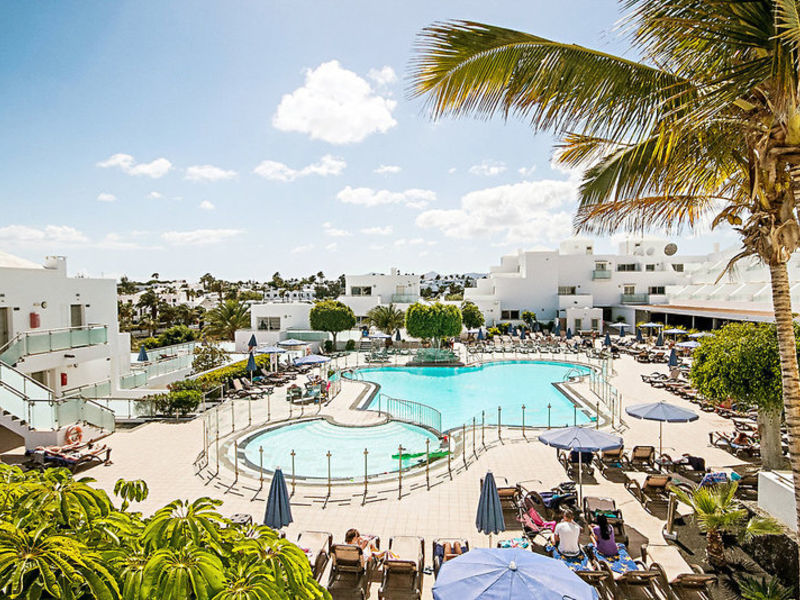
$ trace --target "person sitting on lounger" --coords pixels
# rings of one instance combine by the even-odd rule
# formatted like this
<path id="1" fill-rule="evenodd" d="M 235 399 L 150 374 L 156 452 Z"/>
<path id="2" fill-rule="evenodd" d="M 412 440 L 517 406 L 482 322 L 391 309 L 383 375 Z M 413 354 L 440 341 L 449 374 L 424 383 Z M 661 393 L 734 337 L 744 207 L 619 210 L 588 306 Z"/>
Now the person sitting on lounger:
<path id="1" fill-rule="evenodd" d="M 345 534 L 345 544 L 358 546 L 363 550 L 362 560 L 366 563 L 373 555 L 376 559 L 381 557 L 381 553 L 373 541 L 373 537 L 362 537 L 357 529 L 351 527 Z"/>
<path id="2" fill-rule="evenodd" d="M 605 514 L 599 514 L 596 518 L 596 525 L 593 526 L 590 534 L 597 551 L 604 556 L 614 556 L 619 552 L 616 545 L 614 531 Z"/>
<path id="3" fill-rule="evenodd" d="M 454 542 L 451 546 L 451 542 L 445 542 L 443 546 L 443 556 L 444 554 L 443 562 L 446 562 L 462 554 L 463 550 L 459 542 Z"/>
<path id="4" fill-rule="evenodd" d="M 581 528 L 574 520 L 573 514 L 570 509 L 565 509 L 563 513 L 563 518 L 555 527 L 553 540 L 559 551 L 559 553 L 565 556 L 575 556 L 581 554 L 581 550 L 579 544 L 579 539 Z"/>

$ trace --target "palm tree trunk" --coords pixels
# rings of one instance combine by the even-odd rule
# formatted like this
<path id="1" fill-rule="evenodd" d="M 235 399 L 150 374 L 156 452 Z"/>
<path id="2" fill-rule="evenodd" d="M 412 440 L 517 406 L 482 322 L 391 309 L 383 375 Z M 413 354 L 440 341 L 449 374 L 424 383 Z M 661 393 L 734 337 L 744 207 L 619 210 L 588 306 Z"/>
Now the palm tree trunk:
<path id="1" fill-rule="evenodd" d="M 794 478 L 796 512 L 800 520 L 800 377 L 798 373 L 797 351 L 791 307 L 791 296 L 787 268 L 785 263 L 770 264 L 770 269 L 774 312 L 776 321 L 782 381 L 783 396 L 789 439 L 789 450 L 791 466 Z"/>
<path id="2" fill-rule="evenodd" d="M 726 562 L 724 554 L 724 544 L 721 532 L 716 529 L 709 529 L 706 534 L 706 554 L 710 565 L 715 568 L 720 568 L 725 566 Z"/>
<path id="3" fill-rule="evenodd" d="M 781 427 L 781 411 L 780 407 L 768 408 L 758 408 L 758 427 L 760 447 L 760 452 L 763 469 L 769 471 L 779 469 L 783 466 L 783 461 L 780 425 Z"/>

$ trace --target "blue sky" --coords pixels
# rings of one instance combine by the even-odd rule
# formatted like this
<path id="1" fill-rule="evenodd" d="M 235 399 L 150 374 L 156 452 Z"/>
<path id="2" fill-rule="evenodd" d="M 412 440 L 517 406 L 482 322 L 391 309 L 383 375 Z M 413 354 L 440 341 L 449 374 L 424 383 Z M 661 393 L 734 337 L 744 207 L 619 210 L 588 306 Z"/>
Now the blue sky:
<path id="1" fill-rule="evenodd" d="M 72 272 L 145 277 L 156 271 L 164 277 L 196 277 L 207 272 L 230 279 L 269 278 L 274 271 L 293 274 L 381 271 L 395 265 L 406 271 L 484 271 L 502 254 L 520 248 L 552 247 L 569 234 L 574 203 L 575 177 L 550 168 L 552 138 L 533 135 L 524 123 L 460 119 L 431 123 L 420 101 L 407 98 L 407 74 L 416 34 L 427 24 L 444 19 L 469 19 L 525 30 L 548 37 L 622 53 L 626 45 L 612 29 L 620 16 L 616 3 L 605 0 L 458 2 L 252 1 L 235 3 L 173 0 L 166 2 L 8 2 L 0 4 L 0 140 L 0 249 L 37 261 L 47 254 L 67 254 Z M 735 243 L 729 231 L 682 240 L 681 252 L 709 252 L 713 242 Z"/>

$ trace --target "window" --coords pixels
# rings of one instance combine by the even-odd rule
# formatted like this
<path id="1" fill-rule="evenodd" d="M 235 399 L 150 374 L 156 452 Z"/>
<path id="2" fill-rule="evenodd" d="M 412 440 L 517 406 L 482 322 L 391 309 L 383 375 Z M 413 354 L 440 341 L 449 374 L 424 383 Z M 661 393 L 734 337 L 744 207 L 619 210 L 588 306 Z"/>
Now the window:
<path id="1" fill-rule="evenodd" d="M 582 329 L 582 319 L 577 317 L 574 321 L 574 327 L 576 333 Z"/>
<path id="2" fill-rule="evenodd" d="M 83 305 L 78 304 L 74 304 L 70 306 L 70 317 L 71 327 L 80 327 L 84 325 L 83 318 Z"/>
<path id="3" fill-rule="evenodd" d="M 609 264 L 606 262 L 595 262 L 595 271 L 607 271 L 608 269 Z"/>
<path id="4" fill-rule="evenodd" d="M 512 320 L 519 319 L 520 311 L 518 310 L 501 310 L 501 319 L 506 320 Z"/>
<path id="5" fill-rule="evenodd" d="M 593 253 L 593 247 L 591 246 L 586 246 L 585 251 L 586 255 L 592 255 Z"/>
<path id="6" fill-rule="evenodd" d="M 655 271 L 656 264 L 647 264 L 646 266 L 646 270 L 647 272 L 651 272 Z"/>
<path id="7" fill-rule="evenodd" d="M 635 290 L 635 284 L 627 284 L 623 285 L 623 294 L 626 295 L 632 295 L 636 293 Z"/>
<path id="8" fill-rule="evenodd" d="M 591 319 L 591 329 L 597 331 L 599 331 L 599 319 L 595 318 Z"/>
<path id="9" fill-rule="evenodd" d="M 351 296 L 371 296 L 372 289 L 371 286 L 353 286 L 351 289 Z"/>
<path id="10" fill-rule="evenodd" d="M 617 271 L 622 272 L 632 272 L 637 270 L 637 265 L 634 263 L 629 263 L 625 264 L 617 264 Z"/>
<path id="11" fill-rule="evenodd" d="M 280 317 L 260 317 L 258 320 L 258 330 L 276 331 L 280 331 Z"/>
<path id="12" fill-rule="evenodd" d="M 574 286 L 559 286 L 558 291 L 558 295 L 575 295 L 576 293 L 576 287 Z"/>
<path id="13" fill-rule="evenodd" d="M 680 263 L 681 264 L 672 264 L 672 267 L 674 271 L 679 272 L 684 272 L 684 264 Z"/>
<path id="14" fill-rule="evenodd" d="M 654 295 L 664 295 L 665 293 L 665 287 L 663 286 L 650 286 L 648 289 L 648 293 Z"/>

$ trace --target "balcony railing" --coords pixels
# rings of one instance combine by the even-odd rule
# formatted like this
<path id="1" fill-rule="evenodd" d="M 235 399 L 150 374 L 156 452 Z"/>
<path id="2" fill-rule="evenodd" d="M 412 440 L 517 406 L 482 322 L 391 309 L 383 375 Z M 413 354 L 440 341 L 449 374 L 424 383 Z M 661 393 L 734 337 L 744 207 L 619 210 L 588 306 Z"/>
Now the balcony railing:
<path id="1" fill-rule="evenodd" d="M 413 303 L 419 301 L 419 296 L 415 294 L 391 294 L 391 303 Z"/>
<path id="2" fill-rule="evenodd" d="M 612 271 L 608 270 L 594 270 L 592 276 L 592 280 L 610 280 L 612 277 Z"/>
<path id="3" fill-rule="evenodd" d="M 635 293 L 633 294 L 621 294 L 621 302 L 624 304 L 649 304 L 649 294 L 643 293 Z"/>
<path id="4" fill-rule="evenodd" d="M 16 336 L 0 350 L 0 361 L 13 365 L 25 356 L 42 354 L 82 347 L 104 344 L 108 342 L 107 325 L 90 325 L 88 326 L 22 332 Z"/>

